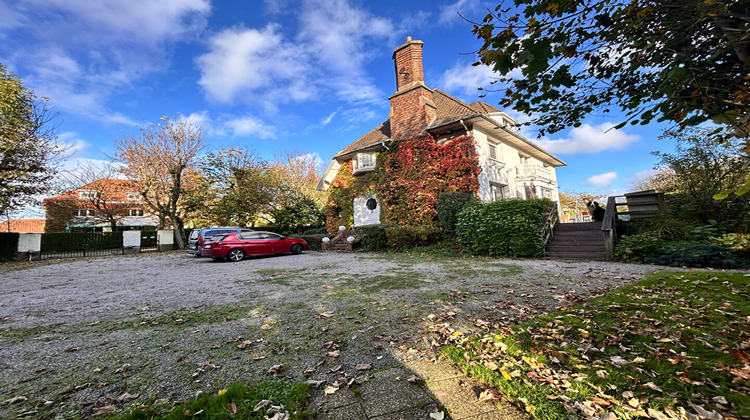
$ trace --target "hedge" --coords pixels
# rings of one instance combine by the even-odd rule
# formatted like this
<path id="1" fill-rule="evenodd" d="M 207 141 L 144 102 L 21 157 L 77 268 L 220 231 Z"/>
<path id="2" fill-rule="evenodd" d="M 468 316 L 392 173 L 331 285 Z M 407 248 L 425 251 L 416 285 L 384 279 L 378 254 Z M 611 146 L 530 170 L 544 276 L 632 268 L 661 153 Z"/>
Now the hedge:
<path id="1" fill-rule="evenodd" d="M 386 229 L 397 226 L 396 225 L 384 224 L 372 224 L 353 227 L 352 229 L 356 235 L 360 240 L 360 250 L 373 252 L 382 251 L 386 251 L 389 249 L 388 238 L 386 233 Z"/>
<path id="2" fill-rule="evenodd" d="M 457 215 L 467 203 L 476 200 L 476 195 L 473 193 L 449 192 L 445 192 L 440 194 L 439 194 L 436 207 L 438 218 L 446 232 L 455 233 L 456 227 Z"/>
<path id="3" fill-rule="evenodd" d="M 41 244 L 42 251 L 59 252 L 73 252 L 87 250 L 102 250 L 122 248 L 123 244 L 123 231 L 118 232 L 92 232 L 70 233 L 47 233 L 42 235 Z"/>
<path id="4" fill-rule="evenodd" d="M 291 235 L 295 237 L 302 239 L 306 241 L 308 245 L 308 249 L 312 251 L 320 251 L 322 248 L 322 239 L 329 235 L 322 234 L 318 234 L 312 235 L 304 234 L 302 235 Z"/>
<path id="5" fill-rule="evenodd" d="M 17 233 L 4 233 L 0 232 L 0 261 L 11 261 L 15 260 L 18 246 L 19 236 L 21 236 Z"/>
<path id="6" fill-rule="evenodd" d="M 427 226 L 393 226 L 385 229 L 388 247 L 392 250 L 398 251 L 419 246 L 429 245 L 440 240 L 442 235 L 442 231 L 433 227 Z"/>
<path id="7" fill-rule="evenodd" d="M 544 217 L 552 205 L 552 201 L 546 198 L 525 200 L 519 199 L 507 199 L 489 203 L 469 202 L 457 216 L 456 231 L 458 242 L 469 252 L 476 255 L 519 257 L 539 256 L 543 255 L 544 250 L 540 243 L 539 228 Z"/>

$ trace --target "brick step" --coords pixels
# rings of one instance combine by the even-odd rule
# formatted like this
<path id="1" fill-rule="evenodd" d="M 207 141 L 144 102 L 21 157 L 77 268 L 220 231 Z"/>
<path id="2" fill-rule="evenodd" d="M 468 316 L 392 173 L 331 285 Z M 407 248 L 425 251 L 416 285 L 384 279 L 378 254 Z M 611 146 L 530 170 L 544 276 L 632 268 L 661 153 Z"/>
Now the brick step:
<path id="1" fill-rule="evenodd" d="M 587 222 L 583 223 L 561 223 L 555 226 L 555 232 L 562 231 L 582 231 L 601 230 L 601 223 L 595 222 Z"/>
<path id="2" fill-rule="evenodd" d="M 584 260 L 593 260 L 600 261 L 607 260 L 606 253 L 604 252 L 555 252 L 553 253 L 547 253 L 547 258 L 552 259 L 561 259 Z"/>
<path id="3" fill-rule="evenodd" d="M 606 249 L 603 244 L 571 245 L 561 245 L 549 244 L 547 247 L 547 253 L 560 252 L 606 252 Z"/>

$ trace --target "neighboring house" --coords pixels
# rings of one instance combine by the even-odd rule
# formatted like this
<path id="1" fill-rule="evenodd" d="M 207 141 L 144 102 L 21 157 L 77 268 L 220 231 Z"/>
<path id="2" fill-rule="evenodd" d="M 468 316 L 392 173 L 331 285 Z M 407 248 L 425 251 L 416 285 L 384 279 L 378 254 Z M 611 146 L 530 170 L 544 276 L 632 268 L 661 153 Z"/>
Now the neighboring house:
<path id="1" fill-rule="evenodd" d="M 155 229 L 158 225 L 158 220 L 146 210 L 137 183 L 133 181 L 108 178 L 101 178 L 55 197 L 43 200 L 46 216 L 46 231 L 51 232 L 82 231 L 110 231 Z"/>
<path id="2" fill-rule="evenodd" d="M 439 144 L 444 144 L 455 138 L 466 135 L 474 139 L 480 170 L 478 177 L 478 197 L 485 202 L 508 198 L 549 198 L 554 201 L 559 201 L 555 168 L 566 164 L 520 134 L 516 128 L 517 122 L 499 109 L 481 101 L 467 104 L 439 90 L 431 89 L 425 85 L 422 58 L 422 41 L 412 40 L 409 36 L 406 43 L 395 49 L 393 56 L 395 63 L 397 91 L 389 97 L 391 105 L 389 119 L 336 154 L 327 168 L 318 186 L 318 190 L 327 190 L 334 181 L 342 166 L 351 165 L 354 176 L 375 170 L 378 164 L 377 159 L 378 153 L 387 150 L 391 141 L 429 135 Z M 359 195 L 353 200 L 354 225 L 380 223 L 379 197 L 372 193 Z"/>
<path id="3" fill-rule="evenodd" d="M 4 221 L 0 222 L 0 232 L 27 233 L 43 233 L 45 230 L 45 219 L 9 219 Z"/>

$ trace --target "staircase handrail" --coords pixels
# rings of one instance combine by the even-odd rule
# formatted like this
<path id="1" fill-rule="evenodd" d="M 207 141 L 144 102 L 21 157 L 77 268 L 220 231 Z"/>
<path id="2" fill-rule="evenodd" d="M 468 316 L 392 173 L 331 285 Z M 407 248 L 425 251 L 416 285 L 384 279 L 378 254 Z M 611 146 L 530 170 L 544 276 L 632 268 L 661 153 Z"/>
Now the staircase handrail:
<path id="1" fill-rule="evenodd" d="M 610 196 L 608 199 L 602 224 L 601 230 L 603 234 L 604 238 L 606 253 L 609 260 L 613 259 L 614 253 L 614 249 L 617 239 L 616 231 L 617 207 L 616 196 Z"/>
<path id="2" fill-rule="evenodd" d="M 557 202 L 553 202 L 542 221 L 541 222 L 541 226 L 539 230 L 540 234 L 540 244 L 542 249 L 545 249 L 550 240 L 554 233 L 554 229 L 559 219 L 558 209 Z"/>

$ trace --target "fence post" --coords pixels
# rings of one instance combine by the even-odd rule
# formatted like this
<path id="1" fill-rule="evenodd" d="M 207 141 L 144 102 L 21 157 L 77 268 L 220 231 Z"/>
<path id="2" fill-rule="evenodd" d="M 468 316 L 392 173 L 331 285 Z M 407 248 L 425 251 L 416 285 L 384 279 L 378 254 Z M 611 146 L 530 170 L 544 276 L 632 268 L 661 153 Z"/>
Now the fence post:
<path id="1" fill-rule="evenodd" d="M 157 230 L 157 250 L 161 252 L 161 251 L 174 250 L 174 230 L 172 229 Z"/>
<path id="2" fill-rule="evenodd" d="M 141 231 L 129 230 L 131 231 L 123 231 L 123 254 L 129 254 L 136 253 L 140 252 L 141 242 Z"/>
<path id="3" fill-rule="evenodd" d="M 25 234 L 20 234 L 18 242 L 16 259 L 19 261 L 24 261 L 37 260 L 41 259 L 41 241 L 42 233 L 27 233 Z"/>

